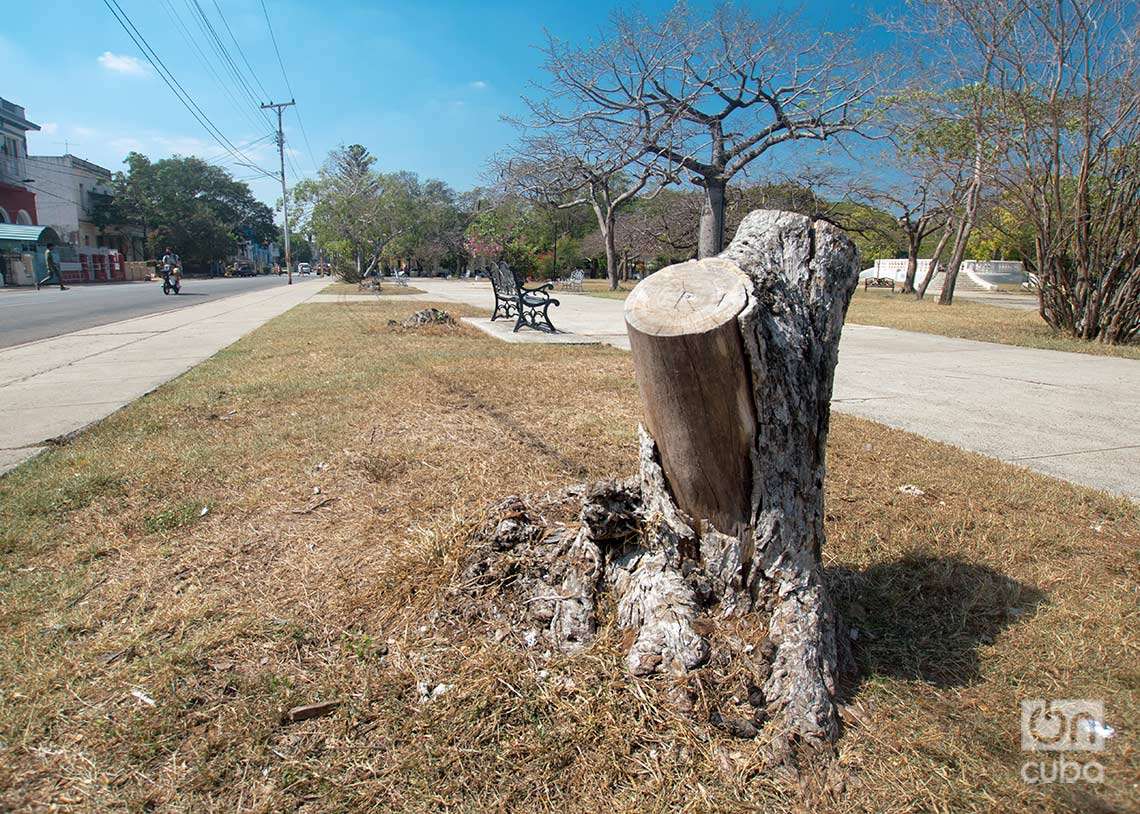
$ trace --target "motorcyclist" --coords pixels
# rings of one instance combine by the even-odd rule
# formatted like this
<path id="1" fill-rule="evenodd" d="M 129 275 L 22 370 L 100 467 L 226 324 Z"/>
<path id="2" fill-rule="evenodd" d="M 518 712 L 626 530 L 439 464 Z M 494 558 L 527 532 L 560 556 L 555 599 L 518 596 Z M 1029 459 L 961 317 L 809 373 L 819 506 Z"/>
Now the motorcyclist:
<path id="1" fill-rule="evenodd" d="M 181 264 L 179 256 L 175 253 L 171 247 L 167 247 L 161 261 L 164 279 L 169 281 L 172 276 L 174 284 L 180 284 Z"/>

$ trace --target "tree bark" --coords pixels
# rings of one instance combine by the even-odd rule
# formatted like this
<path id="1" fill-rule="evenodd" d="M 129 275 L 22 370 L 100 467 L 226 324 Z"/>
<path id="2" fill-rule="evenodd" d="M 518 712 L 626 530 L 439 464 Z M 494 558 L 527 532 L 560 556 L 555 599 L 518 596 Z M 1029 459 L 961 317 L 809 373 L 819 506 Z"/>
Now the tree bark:
<path id="1" fill-rule="evenodd" d="M 727 183 L 723 178 L 714 177 L 703 179 L 704 199 L 700 216 L 698 239 L 698 258 L 712 257 L 720 253 L 724 246 L 725 218 L 725 196 Z"/>
<path id="2" fill-rule="evenodd" d="M 940 305 L 952 305 L 955 286 L 969 238 L 971 222 L 968 215 L 959 226 L 955 236 L 955 241 L 950 260 L 947 267 L 942 289 L 938 301 Z"/>
<path id="3" fill-rule="evenodd" d="M 947 220 L 930 261 L 927 271 L 923 279 L 915 291 L 915 298 L 919 300 L 923 299 L 928 288 L 936 273 L 949 236 L 955 231 L 952 220 Z"/>
<path id="4" fill-rule="evenodd" d="M 485 614 L 501 639 L 514 634 L 530 647 L 540 639 L 567 653 L 587 646 L 596 633 L 599 595 L 608 590 L 616 599 L 616 625 L 628 631 L 626 665 L 634 676 L 662 673 L 675 677 L 679 704 L 705 705 L 710 723 L 749 738 L 768 725 L 775 760 L 803 745 L 826 745 L 838 737 L 837 680 L 847 652 L 822 574 L 825 458 L 833 377 L 843 319 L 860 272 L 855 246 L 836 226 L 790 213 L 760 210 L 745 217 L 730 247 L 720 256 L 664 268 L 638 284 L 624 307 L 646 424 L 639 430 L 640 469 L 638 478 L 574 486 L 542 497 L 510 497 L 493 507 L 459 576 L 467 594 L 490 605 Z M 468 615 L 482 603 L 467 599 L 458 611 Z M 578 505 L 576 529 L 571 510 Z"/>
<path id="5" fill-rule="evenodd" d="M 678 506 L 691 517 L 708 519 L 719 532 L 738 537 L 746 535 L 751 515 L 751 455 L 756 421 L 749 391 L 749 370 L 737 319 L 748 303 L 748 279 L 735 263 L 715 257 L 666 267 L 637 286 L 626 302 L 626 321 L 647 430 L 658 443 L 662 467 Z"/>
<path id="6" fill-rule="evenodd" d="M 768 639 L 775 647 L 771 673 L 763 688 L 770 715 L 782 715 L 784 733 L 810 741 L 832 741 L 839 731 L 834 702 L 838 661 L 835 618 L 821 574 L 820 553 L 824 540 L 823 482 L 832 385 L 843 318 L 860 274 L 855 246 L 838 227 L 791 213 L 760 210 L 744 218 L 730 247 L 718 258 L 672 266 L 642 281 L 626 302 L 626 317 L 648 431 L 658 449 L 667 487 L 690 528 L 699 529 L 693 560 L 677 570 L 704 573 L 718 588 L 717 604 L 726 615 L 763 610 L 769 614 Z"/>
<path id="7" fill-rule="evenodd" d="M 607 272 L 611 290 L 617 290 L 619 286 L 617 252 L 615 243 L 616 239 L 613 216 L 609 215 L 605 220 L 605 225 L 603 232 L 606 252 Z"/>
<path id="8" fill-rule="evenodd" d="M 908 235 L 908 249 L 906 273 L 900 293 L 915 293 L 915 281 L 917 274 L 917 266 L 918 256 L 921 239 L 917 233 L 912 233 Z"/>

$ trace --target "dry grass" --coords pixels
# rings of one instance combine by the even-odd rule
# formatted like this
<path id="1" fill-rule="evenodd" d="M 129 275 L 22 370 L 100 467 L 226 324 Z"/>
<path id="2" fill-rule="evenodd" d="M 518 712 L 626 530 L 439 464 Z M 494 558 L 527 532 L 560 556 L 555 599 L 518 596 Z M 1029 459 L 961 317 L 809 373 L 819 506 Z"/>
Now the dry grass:
<path id="1" fill-rule="evenodd" d="M 604 298 L 624 300 L 636 284 L 634 281 L 619 283 L 618 290 L 611 290 L 609 281 L 605 279 L 584 279 L 582 286 L 582 293 L 592 296 Z"/>
<path id="2" fill-rule="evenodd" d="M 881 290 L 867 291 L 859 289 L 851 302 L 847 317 L 847 323 L 874 325 L 938 335 L 1043 349 L 1140 359 L 1140 345 L 1112 346 L 1075 339 L 1056 332 L 1045 323 L 1036 311 L 1021 311 L 973 302 L 958 297 L 950 307 L 937 305 L 937 296 L 916 301 L 912 295 L 903 295 Z"/>
<path id="3" fill-rule="evenodd" d="M 322 289 L 322 293 L 331 294 L 348 294 L 375 293 L 374 289 L 361 289 L 357 283 L 338 282 L 333 283 L 324 289 Z M 411 286 L 401 287 L 394 283 L 385 281 L 382 285 L 381 293 L 385 296 L 409 294 L 423 294 L 423 290 Z"/>
<path id="4" fill-rule="evenodd" d="M 570 658 L 501 645 L 454 622 L 456 562 L 488 499 L 633 471 L 638 410 L 628 355 L 600 347 L 507 345 L 465 328 L 391 332 L 384 325 L 415 310 L 411 303 L 303 305 L 154 393 L 0 481 L 0 809 L 91 811 L 676 811 L 1136 810 L 1137 556 L 1140 521 L 1136 506 L 864 421 L 836 415 L 830 449 L 827 564 L 839 607 L 862 634 L 856 644 L 863 677 L 850 699 L 860 718 L 844 733 L 836 766 L 794 776 L 760 771 L 756 746 L 669 711 L 662 680 L 635 680 L 623 674 L 619 638 L 609 629 L 586 654 Z M 1033 788 L 1019 780 L 1018 701 L 1025 697 L 1106 699 L 1109 721 L 1120 732 L 1103 755 L 1105 784 Z M 330 699 L 342 704 L 328 717 L 282 725 L 283 710 Z M 898 493 L 904 482 L 922 486 L 922 498 Z M 424 702 L 418 685 L 447 691 Z"/>

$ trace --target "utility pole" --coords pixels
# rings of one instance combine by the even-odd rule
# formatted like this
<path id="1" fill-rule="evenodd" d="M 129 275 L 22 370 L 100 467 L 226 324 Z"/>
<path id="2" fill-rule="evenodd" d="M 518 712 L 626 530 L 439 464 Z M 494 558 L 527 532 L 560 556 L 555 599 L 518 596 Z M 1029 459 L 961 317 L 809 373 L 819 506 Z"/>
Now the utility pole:
<path id="1" fill-rule="evenodd" d="M 284 158 L 284 136 L 282 124 L 282 108 L 295 105 L 295 99 L 287 103 L 264 103 L 259 106 L 263 109 L 275 109 L 277 114 L 278 126 L 276 138 L 279 149 L 280 167 L 280 174 L 283 196 L 282 201 L 284 225 L 285 256 L 288 278 L 288 285 L 292 284 L 292 272 L 289 225 L 288 220 L 287 193 Z"/>

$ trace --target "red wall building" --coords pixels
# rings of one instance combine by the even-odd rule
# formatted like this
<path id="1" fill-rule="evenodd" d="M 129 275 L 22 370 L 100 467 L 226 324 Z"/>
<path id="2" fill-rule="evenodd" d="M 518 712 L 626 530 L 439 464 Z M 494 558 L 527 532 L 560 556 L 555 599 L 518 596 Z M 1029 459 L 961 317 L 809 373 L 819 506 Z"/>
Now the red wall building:
<path id="1" fill-rule="evenodd" d="M 35 194 L 27 189 L 0 182 L 0 214 L 0 222 L 6 222 L 16 224 L 21 222 L 25 219 L 19 216 L 21 212 L 26 213 L 28 220 L 27 225 L 37 225 L 38 221 L 35 203 Z"/>

